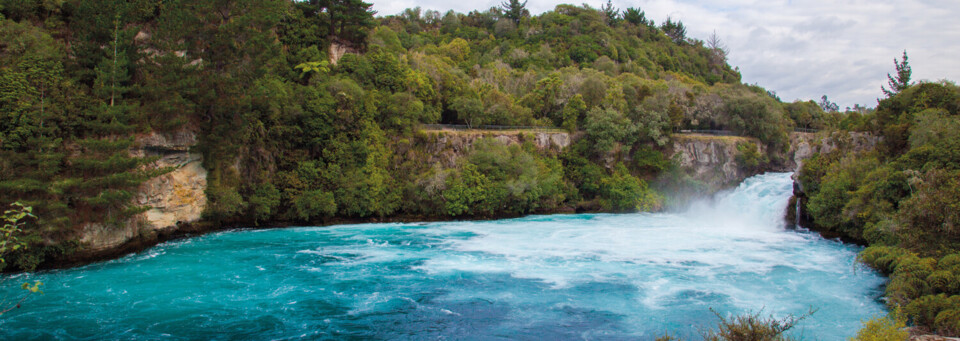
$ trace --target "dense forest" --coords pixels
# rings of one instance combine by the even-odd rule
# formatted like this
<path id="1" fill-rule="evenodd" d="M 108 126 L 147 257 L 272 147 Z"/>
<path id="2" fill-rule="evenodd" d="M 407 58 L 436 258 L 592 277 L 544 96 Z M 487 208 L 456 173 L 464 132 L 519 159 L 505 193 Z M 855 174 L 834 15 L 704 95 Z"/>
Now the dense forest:
<path id="1" fill-rule="evenodd" d="M 0 206 L 22 202 L 38 217 L 23 226 L 20 250 L 2 249 L 6 264 L 23 270 L 79 248 L 77 227 L 94 222 L 114 225 L 149 208 L 130 204 L 140 183 L 171 170 L 148 167 L 155 159 L 130 155 L 138 135 L 188 131 L 200 137 L 196 149 L 209 173 L 205 224 L 225 226 L 323 222 L 335 218 L 435 217 L 459 218 L 508 216 L 539 212 L 656 210 L 664 204 L 664 189 L 698 184 L 673 172 L 676 162 L 663 156 L 673 133 L 681 129 L 722 129 L 757 138 L 763 146 L 742 146 L 742 160 L 749 166 L 777 165 L 794 128 L 857 130 L 884 137 L 878 150 L 855 155 L 842 148 L 807 161 L 799 174 L 804 212 L 816 227 L 868 245 L 862 260 L 892 277 L 886 293 L 891 307 L 900 307 L 913 324 L 944 334 L 960 335 L 960 93 L 952 82 L 911 82 L 905 55 L 876 109 L 841 112 L 827 100 L 784 103 L 772 91 L 741 83 L 739 71 L 726 63 L 727 50 L 716 36 L 703 40 L 688 36 L 682 22 L 653 23 L 641 9 L 561 5 L 534 17 L 516 0 L 488 10 L 465 13 L 407 10 L 398 15 L 375 17 L 370 4 L 357 0 L 184 1 L 180 0 L 30 1 L 0 0 Z M 452 165 L 432 162 L 424 144 L 435 136 L 423 132 L 423 123 L 552 127 L 577 133 L 580 138 L 562 152 L 538 150 L 531 143 L 508 145 L 492 139 L 481 140 Z"/>
<path id="2" fill-rule="evenodd" d="M 656 24 L 641 10 L 562 5 L 533 17 L 519 3 L 466 14 L 409 9 L 397 16 L 375 17 L 370 4 L 357 1 L 137 1 L 0 1 L 0 154 L 0 204 L 20 202 L 33 207 L 39 218 L 24 229 L 29 247 L 8 257 L 17 268 L 32 268 L 47 258 L 83 247 L 76 242 L 77 227 L 92 222 L 115 224 L 148 208 L 129 204 L 139 183 L 170 170 L 147 167 L 154 159 L 129 155 L 138 135 L 153 132 L 196 132 L 208 177 L 206 222 L 223 225 L 321 222 L 332 217 L 353 218 L 404 216 L 435 217 L 490 217 L 563 210 L 631 211 L 657 209 L 663 203 L 654 181 L 673 166 L 662 152 L 675 130 L 683 128 L 728 129 L 757 138 L 772 151 L 783 150 L 793 127 L 826 128 L 840 124 L 840 113 L 826 113 L 814 102 L 783 103 L 761 87 L 740 84 L 740 74 L 726 63 L 724 46 L 715 36 L 709 43 L 687 36 L 682 22 Z M 429 123 L 549 126 L 584 134 L 564 152 L 540 152 L 529 144 L 509 146 L 484 140 L 453 166 L 430 162 L 422 142 L 431 138 L 419 128 Z M 758 155 L 756 146 L 746 147 L 746 155 L 769 162 L 778 161 Z M 331 46 L 351 53 L 331 57 Z"/>

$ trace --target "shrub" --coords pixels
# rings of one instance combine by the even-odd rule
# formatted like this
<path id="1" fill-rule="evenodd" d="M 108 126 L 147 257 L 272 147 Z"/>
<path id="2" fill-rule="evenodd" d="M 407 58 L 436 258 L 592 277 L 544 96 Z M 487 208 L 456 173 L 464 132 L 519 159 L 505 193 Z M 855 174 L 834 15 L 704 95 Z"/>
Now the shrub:
<path id="1" fill-rule="evenodd" d="M 906 324 L 906 320 L 899 318 L 877 316 L 877 317 L 863 322 L 863 328 L 858 331 L 856 337 L 850 339 L 857 341 L 906 341 L 909 336 L 909 332 L 905 330 Z M 894 315 L 902 316 L 903 315 L 893 314 Z"/>
<path id="2" fill-rule="evenodd" d="M 647 186 L 646 182 L 635 177 L 629 173 L 623 164 L 618 164 L 615 168 L 611 176 L 601 179 L 600 192 L 602 203 L 605 209 L 609 210 L 622 212 L 635 211 L 651 211 L 661 208 L 662 202 L 662 198 Z"/>
<path id="3" fill-rule="evenodd" d="M 804 319 L 815 313 L 815 310 L 811 310 L 806 314 L 799 316 L 790 315 L 785 318 L 779 319 L 772 317 L 761 317 L 761 312 L 739 315 L 730 319 L 725 318 L 714 312 L 720 319 L 717 329 L 708 331 L 703 333 L 703 339 L 707 341 L 749 341 L 762 340 L 767 341 L 794 340 L 784 335 L 785 332 L 791 329 Z"/>
<path id="4" fill-rule="evenodd" d="M 736 145 L 737 152 L 735 159 L 740 167 L 750 170 L 756 170 L 762 164 L 767 163 L 766 157 L 760 153 L 759 148 L 755 143 L 749 142 L 741 143 Z"/>

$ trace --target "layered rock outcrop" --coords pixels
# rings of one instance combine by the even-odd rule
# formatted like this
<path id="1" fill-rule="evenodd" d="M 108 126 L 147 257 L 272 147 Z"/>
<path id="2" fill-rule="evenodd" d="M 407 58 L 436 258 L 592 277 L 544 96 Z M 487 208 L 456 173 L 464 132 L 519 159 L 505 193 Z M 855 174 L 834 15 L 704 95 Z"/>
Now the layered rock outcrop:
<path id="1" fill-rule="evenodd" d="M 881 138 L 868 133 L 860 132 L 840 132 L 818 133 L 801 133 L 797 132 L 790 135 L 790 150 L 788 153 L 788 161 L 787 168 L 794 170 L 799 170 L 802 165 L 804 160 L 811 158 L 815 153 L 829 153 L 840 148 L 850 152 L 860 152 L 872 150 L 881 142 Z"/>
<path id="2" fill-rule="evenodd" d="M 706 187 L 708 191 L 713 192 L 740 182 L 748 177 L 753 175 L 751 171 L 743 168 L 737 163 L 736 158 L 738 152 L 737 145 L 745 143 L 751 143 L 759 147 L 761 154 L 765 152 L 763 145 L 755 138 L 728 136 L 719 136 L 695 134 L 678 134 L 673 136 L 673 141 L 668 156 L 677 161 L 681 171 Z"/>
<path id="3" fill-rule="evenodd" d="M 86 225 L 82 228 L 80 240 L 84 252 L 95 253 L 113 252 L 129 244 L 148 244 L 156 241 L 160 234 L 172 232 L 182 225 L 199 222 L 207 203 L 205 192 L 207 184 L 207 172 L 202 166 L 202 156 L 189 150 L 197 141 L 195 133 L 185 131 L 171 134 L 163 134 L 153 133 L 138 137 L 136 147 L 130 151 L 132 155 L 143 157 L 159 157 L 150 167 L 171 170 L 167 173 L 142 183 L 132 205 L 149 208 L 146 211 L 118 224 L 99 223 Z"/>
<path id="4" fill-rule="evenodd" d="M 571 145 L 576 136 L 566 132 L 558 131 L 539 131 L 535 132 L 525 131 L 514 132 L 510 131 L 454 130 L 427 130 L 417 143 L 423 143 L 425 149 L 432 159 L 427 162 L 439 162 L 449 167 L 453 166 L 457 158 L 466 154 L 472 147 L 475 142 L 484 138 L 492 138 L 508 145 L 532 142 L 540 151 L 554 151 L 559 152 Z"/>

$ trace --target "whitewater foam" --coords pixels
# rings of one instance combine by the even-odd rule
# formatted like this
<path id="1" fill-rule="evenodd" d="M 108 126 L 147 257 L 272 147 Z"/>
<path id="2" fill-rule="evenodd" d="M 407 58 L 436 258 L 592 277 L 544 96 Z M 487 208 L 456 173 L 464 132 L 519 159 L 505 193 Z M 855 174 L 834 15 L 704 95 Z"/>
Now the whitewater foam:
<path id="1" fill-rule="evenodd" d="M 506 338 L 521 339 L 652 338 L 669 331 L 681 337 L 695 337 L 697 330 L 717 321 L 710 308 L 724 314 L 763 310 L 777 315 L 802 314 L 812 306 L 821 309 L 803 324 L 805 336 L 821 339 L 842 339 L 858 329 L 860 320 L 882 312 L 882 305 L 876 301 L 883 278 L 854 264 L 858 248 L 786 228 L 782 217 L 792 188 L 789 174 L 769 174 L 751 178 L 735 189 L 673 213 L 550 215 L 496 221 L 349 225 L 268 230 L 238 230 L 169 243 L 134 256 L 75 269 L 5 277 L 11 282 L 43 280 L 47 294 L 28 300 L 29 308 L 10 312 L 0 323 L 0 339 L 75 338 L 137 339 L 174 338 L 228 339 L 232 336 L 261 339 L 287 339 L 307 335 L 335 338 L 415 339 Z M 17 288 L 5 288 L 3 293 L 14 294 Z"/>

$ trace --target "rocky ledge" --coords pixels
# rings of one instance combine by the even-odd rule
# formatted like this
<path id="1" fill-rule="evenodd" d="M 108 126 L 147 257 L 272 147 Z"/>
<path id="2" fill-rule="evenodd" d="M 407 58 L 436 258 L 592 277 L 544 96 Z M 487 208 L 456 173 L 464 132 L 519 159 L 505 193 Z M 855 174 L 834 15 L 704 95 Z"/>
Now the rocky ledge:
<path id="1" fill-rule="evenodd" d="M 201 154 L 191 152 L 191 147 L 197 143 L 196 134 L 189 132 L 179 132 L 170 134 L 152 133 L 138 137 L 135 146 L 130 152 L 134 156 L 159 158 L 148 167 L 171 170 L 167 173 L 142 183 L 133 204 L 137 206 L 149 207 L 149 209 L 119 224 L 96 223 L 83 226 L 80 239 L 83 248 L 76 257 L 80 259 L 94 258 L 122 253 L 156 243 L 162 235 L 171 234 L 183 226 L 199 222 L 207 203 L 207 198 L 205 192 L 207 184 L 207 172 L 202 165 L 203 158 Z"/>

